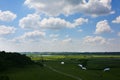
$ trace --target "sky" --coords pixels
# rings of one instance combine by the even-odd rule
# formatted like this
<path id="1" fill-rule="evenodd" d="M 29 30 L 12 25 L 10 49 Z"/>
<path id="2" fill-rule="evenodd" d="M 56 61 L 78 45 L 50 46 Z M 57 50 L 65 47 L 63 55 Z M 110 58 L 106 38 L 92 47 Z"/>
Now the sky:
<path id="1" fill-rule="evenodd" d="M 120 9 L 119 0 L 0 0 L 0 51 L 4 51 L 23 52 L 120 52 Z"/>

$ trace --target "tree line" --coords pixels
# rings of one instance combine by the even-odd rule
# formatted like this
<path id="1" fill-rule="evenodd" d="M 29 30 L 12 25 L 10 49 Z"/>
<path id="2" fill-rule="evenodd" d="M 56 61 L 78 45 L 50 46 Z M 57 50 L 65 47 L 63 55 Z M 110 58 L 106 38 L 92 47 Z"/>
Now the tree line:
<path id="1" fill-rule="evenodd" d="M 10 52 L 0 51 L 0 71 L 3 71 L 10 68 L 15 67 L 24 67 L 22 66 L 32 64 L 35 63 L 31 60 L 32 59 L 28 57 L 24 54 L 22 54 L 15 52 Z"/>
<path id="2" fill-rule="evenodd" d="M 43 55 L 120 55 L 120 52 L 21 52 L 24 54 L 33 54 L 40 55 L 38 54 Z"/>

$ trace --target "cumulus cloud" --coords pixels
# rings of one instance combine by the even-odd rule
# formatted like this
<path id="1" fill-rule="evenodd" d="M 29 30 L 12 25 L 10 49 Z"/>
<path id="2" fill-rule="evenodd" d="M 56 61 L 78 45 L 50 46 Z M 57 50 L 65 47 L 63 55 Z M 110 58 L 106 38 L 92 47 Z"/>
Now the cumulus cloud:
<path id="1" fill-rule="evenodd" d="M 99 21 L 96 25 L 96 29 L 95 34 L 99 34 L 108 32 L 112 32 L 112 30 L 110 26 L 109 25 L 107 20 L 102 20 L 104 21 Z"/>
<path id="2" fill-rule="evenodd" d="M 1 11 L 0 9 L 0 21 L 8 21 L 6 22 L 12 21 L 18 16 L 10 11 Z"/>
<path id="3" fill-rule="evenodd" d="M 39 24 L 40 16 L 36 14 L 28 14 L 27 16 L 22 18 L 21 20 L 20 18 L 19 25 L 22 29 L 23 28 L 38 28 L 39 26 Z"/>
<path id="4" fill-rule="evenodd" d="M 46 19 L 48 18 L 46 18 L 41 21 L 40 24 L 42 28 L 53 29 L 59 29 L 67 27 L 70 28 L 74 27 L 74 25 L 73 24 L 69 22 L 64 20 L 64 19 L 59 18 L 55 18 L 51 17 L 51 18 Z"/>
<path id="5" fill-rule="evenodd" d="M 95 43 L 100 44 L 98 43 L 103 44 L 107 43 L 107 40 L 104 38 L 100 36 L 94 36 L 96 37 L 90 36 L 88 36 L 84 38 L 84 42 L 87 43 Z"/>
<path id="6" fill-rule="evenodd" d="M 14 41 L 18 40 L 21 41 L 26 41 L 24 42 L 29 41 L 34 41 L 39 40 L 44 37 L 45 37 L 45 32 L 38 31 L 34 31 L 32 32 L 27 32 L 25 33 L 21 36 L 16 38 Z"/>
<path id="7" fill-rule="evenodd" d="M 10 26 L 0 25 L 0 35 L 7 35 L 15 32 L 16 28 L 15 28 L 12 26 Z"/>
<path id="8" fill-rule="evenodd" d="M 82 12 L 87 14 L 90 15 L 94 16 L 98 16 L 110 14 L 116 13 L 115 12 L 111 10 L 111 0 L 89 0 L 87 3 L 86 0 L 82 0 L 85 2 L 83 4 L 78 7 L 82 7 L 81 10 Z"/>
<path id="9" fill-rule="evenodd" d="M 113 23 L 120 23 L 120 16 L 119 16 L 117 17 L 116 18 L 116 19 L 111 22 Z"/>
<path id="10" fill-rule="evenodd" d="M 63 19 L 59 18 L 55 18 L 51 17 L 51 18 L 46 19 L 48 18 L 46 18 L 41 21 L 40 24 L 42 28 L 55 29 L 68 28 L 74 28 L 83 24 L 83 23 L 87 23 L 88 21 L 88 19 L 80 18 L 77 19 L 73 22 L 75 23 L 72 23 Z"/>
<path id="11" fill-rule="evenodd" d="M 19 26 L 23 28 L 28 28 L 41 29 L 39 28 L 44 29 L 55 29 L 70 28 L 74 28 L 83 24 L 83 23 L 87 23 L 88 21 L 88 19 L 83 18 L 79 18 L 77 19 L 72 23 L 63 19 L 59 18 L 49 17 L 51 18 L 45 18 L 41 20 L 40 21 L 40 16 L 36 14 L 28 14 L 26 17 L 22 18 L 19 22 Z"/>
<path id="12" fill-rule="evenodd" d="M 67 15 L 75 13 L 82 13 L 94 16 L 104 15 L 114 13 L 111 9 L 111 0 L 87 0 L 89 1 L 85 0 L 74 0 L 76 1 L 70 0 L 54 0 L 50 1 L 44 0 L 25 0 L 24 4 L 28 6 L 30 8 L 34 9 L 38 12 L 40 12 L 44 13 L 48 15 L 56 16 L 60 14 L 64 14 Z"/>
<path id="13" fill-rule="evenodd" d="M 75 20 L 75 26 L 78 26 L 84 24 L 82 23 L 87 23 L 89 21 L 87 20 L 89 19 L 79 18 Z"/>

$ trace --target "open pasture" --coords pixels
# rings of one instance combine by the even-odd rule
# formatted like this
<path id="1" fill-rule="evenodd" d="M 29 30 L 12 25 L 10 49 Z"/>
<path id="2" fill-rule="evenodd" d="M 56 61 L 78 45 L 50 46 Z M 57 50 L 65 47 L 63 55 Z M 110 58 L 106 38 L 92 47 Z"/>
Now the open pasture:
<path id="1" fill-rule="evenodd" d="M 86 55 L 67 55 L 69 56 L 64 56 L 64 58 L 61 57 L 61 60 L 59 55 L 59 59 L 57 60 L 53 58 L 53 61 L 52 59 L 50 60 L 46 60 L 45 63 L 50 66 L 57 70 L 73 75 L 79 77 L 83 80 L 119 80 L 120 78 L 120 60 L 119 56 L 102 55 L 98 56 L 100 55 L 90 55 L 92 56 Z M 87 68 L 87 70 L 83 70 L 77 65 L 80 64 L 81 64 Z M 108 67 L 111 69 L 108 71 L 104 72 L 105 67 L 106 68 Z M 64 65 L 60 64 L 60 62 L 64 62 Z M 43 59 L 49 58 L 47 57 L 43 57 Z M 50 56 L 53 57 L 55 56 Z"/>
<path id="2" fill-rule="evenodd" d="M 14 68 L 10 70 L 3 72 L 0 73 L 0 75 L 5 75 L 9 76 L 10 80 L 120 80 L 120 56 L 115 55 L 46 55 L 29 55 L 27 56 L 31 57 L 34 61 L 45 64 L 44 65 L 44 67 L 41 67 L 37 65 L 29 65 L 23 68 Z M 85 68 L 86 66 L 86 70 L 81 69 L 79 65 L 78 67 L 78 64 L 82 64 Z M 110 68 L 110 70 L 108 71 L 104 71 L 105 68 Z M 61 62 L 64 62 L 64 64 L 61 64 Z"/>

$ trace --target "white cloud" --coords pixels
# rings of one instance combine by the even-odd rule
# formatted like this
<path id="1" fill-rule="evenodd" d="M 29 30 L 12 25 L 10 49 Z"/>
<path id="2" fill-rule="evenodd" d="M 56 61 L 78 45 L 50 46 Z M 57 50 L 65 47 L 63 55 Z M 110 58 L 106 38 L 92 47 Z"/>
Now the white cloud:
<path id="1" fill-rule="evenodd" d="M 0 21 L 8 21 L 6 22 L 12 21 L 18 16 L 10 11 L 1 11 L 0 9 Z"/>
<path id="2" fill-rule="evenodd" d="M 120 36 L 120 32 L 118 32 L 118 36 Z"/>
<path id="3" fill-rule="evenodd" d="M 119 16 L 117 17 L 116 18 L 116 19 L 111 22 L 113 23 L 120 23 L 120 16 Z"/>
<path id="4" fill-rule="evenodd" d="M 73 24 L 69 22 L 64 20 L 65 19 L 57 18 L 51 18 L 53 17 L 46 19 L 48 18 L 46 18 L 41 21 L 40 24 L 42 28 L 53 29 L 59 29 L 67 27 L 69 28 L 73 28 L 75 26 Z"/>
<path id="5" fill-rule="evenodd" d="M 84 42 L 86 43 L 90 43 L 94 44 L 92 43 L 99 44 L 103 44 L 107 43 L 107 40 L 104 38 L 100 36 L 94 36 L 96 37 L 90 36 L 88 36 L 84 38 Z"/>
<path id="6" fill-rule="evenodd" d="M 54 38 L 60 37 L 59 36 L 59 34 L 50 34 L 49 37 Z"/>
<path id="7" fill-rule="evenodd" d="M 112 32 L 112 30 L 109 25 L 107 20 L 102 20 L 104 21 L 99 21 L 96 25 L 96 29 L 95 34 L 99 34 L 108 32 Z"/>
<path id="8" fill-rule="evenodd" d="M 89 19 L 79 18 L 75 20 L 75 26 L 78 26 L 84 24 L 82 23 L 87 23 L 89 21 L 87 20 Z"/>
<path id="9" fill-rule="evenodd" d="M 36 51 L 40 52 L 44 51 L 42 52 L 83 52 L 81 51 L 88 52 L 111 52 L 115 51 L 119 52 L 120 50 L 120 38 L 116 38 L 112 39 L 103 38 L 103 37 L 99 39 L 100 36 L 94 36 L 96 37 L 90 36 L 94 38 L 97 37 L 99 37 L 94 40 L 89 40 L 88 42 L 84 42 L 85 40 L 84 41 L 85 37 L 82 41 L 82 39 L 73 39 L 72 37 L 72 43 L 70 38 L 66 38 L 62 40 L 60 38 L 60 40 L 58 39 L 54 41 L 52 41 L 48 39 L 43 39 L 39 41 L 32 41 L 32 42 L 29 40 L 28 39 L 24 41 L 23 43 L 20 39 L 21 43 L 18 43 L 17 41 L 17 43 L 7 39 L 1 39 L 0 37 L 0 50 L 11 51 L 15 51 L 19 52 L 17 51 L 25 52 L 23 51 L 28 52 L 36 52 Z M 106 43 L 107 41 L 107 43 L 108 44 L 104 43 L 104 39 Z M 62 41 L 65 40 L 65 42 Z M 92 39 L 91 37 L 90 39 Z"/>
<path id="10" fill-rule="evenodd" d="M 15 32 L 16 28 L 15 28 L 12 26 L 10 26 L 0 25 L 0 35 L 7 35 Z"/>
<path id="11" fill-rule="evenodd" d="M 41 37 L 45 36 L 45 32 L 38 31 L 35 31 L 31 32 L 26 32 L 23 36 L 23 38 L 32 38 L 37 37 Z"/>
<path id="12" fill-rule="evenodd" d="M 27 16 L 22 18 L 21 20 L 20 18 L 19 25 L 22 29 L 23 28 L 38 28 L 39 26 L 39 24 L 40 16 L 36 14 L 28 14 Z"/>
<path id="13" fill-rule="evenodd" d="M 68 39 L 65 39 L 61 42 L 66 43 L 71 43 L 72 41 L 72 39 L 70 38 L 66 38 Z"/>
<path id="14" fill-rule="evenodd" d="M 83 24 L 83 23 L 87 23 L 88 21 L 88 19 L 80 18 L 77 19 L 73 22 L 75 23 L 72 23 L 63 19 L 59 18 L 55 18 L 51 17 L 50 18 L 46 19 L 48 18 L 43 19 L 40 23 L 40 26 L 43 28 L 51 29 L 55 29 L 68 28 L 74 28 Z"/>
<path id="15" fill-rule="evenodd" d="M 86 14 L 94 16 L 104 15 L 113 13 L 113 11 L 111 9 L 111 0 L 87 0 L 89 1 L 83 0 L 74 0 L 76 1 L 70 0 L 54 0 L 50 1 L 44 0 L 25 0 L 24 4 L 28 6 L 28 7 L 36 10 L 36 11 L 41 13 L 41 12 L 46 14 L 55 16 L 61 14 L 69 15 L 70 14 L 77 13 L 77 12 Z"/>
<path id="16" fill-rule="evenodd" d="M 31 41 L 35 41 L 38 40 L 38 42 L 41 38 L 45 37 L 46 33 L 45 35 L 45 32 L 37 31 L 32 31 L 34 32 L 29 32 L 23 33 L 25 34 L 21 36 L 16 38 L 16 39 L 13 40 L 16 41 L 22 41 L 24 42 L 29 41 L 27 42 Z"/>
<path id="17" fill-rule="evenodd" d="M 89 15 L 95 16 L 99 16 L 108 14 L 112 14 L 116 12 L 112 11 L 111 10 L 111 0 L 89 0 L 87 4 L 86 2 L 81 5 L 83 6 L 81 10 L 85 13 Z M 84 1 L 85 1 L 86 0 L 84 0 Z"/>
<path id="18" fill-rule="evenodd" d="M 104 39 L 101 38 L 101 39 L 95 42 L 94 41 L 93 39 L 91 43 L 91 41 L 89 42 L 84 42 L 84 44 L 82 48 L 85 52 L 86 50 L 92 52 L 119 52 L 120 50 L 117 48 L 120 48 L 120 39 L 115 39 L 115 37 L 113 41 L 113 39 L 102 38 Z M 105 44 L 104 42 L 105 39 Z M 103 39 L 103 43 L 102 41 Z M 95 37 L 94 36 L 94 38 L 95 38 Z"/>
<path id="19" fill-rule="evenodd" d="M 22 18 L 19 22 L 19 26 L 23 28 L 27 28 L 30 29 L 28 28 L 39 29 L 55 29 L 70 28 L 74 28 L 83 24 L 83 23 L 87 23 L 88 21 L 88 19 L 83 18 L 79 18 L 77 19 L 72 23 L 63 19 L 59 18 L 49 17 L 51 18 L 45 18 L 41 20 L 40 21 L 40 16 L 36 14 L 28 14 L 26 17 Z"/>

